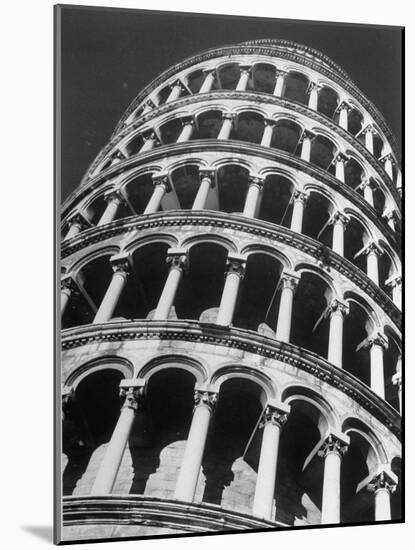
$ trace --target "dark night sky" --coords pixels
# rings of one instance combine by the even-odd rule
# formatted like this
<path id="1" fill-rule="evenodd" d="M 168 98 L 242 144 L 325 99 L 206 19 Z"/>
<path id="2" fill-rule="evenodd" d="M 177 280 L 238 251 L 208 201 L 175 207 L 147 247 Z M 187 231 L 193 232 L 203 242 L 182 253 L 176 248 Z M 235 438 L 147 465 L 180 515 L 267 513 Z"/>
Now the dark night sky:
<path id="1" fill-rule="evenodd" d="M 189 15 L 129 10 L 83 8 L 62 6 L 62 201 L 78 185 L 89 164 L 107 141 L 121 115 L 140 90 L 163 71 L 176 63 L 205 49 L 261 38 L 285 39 L 311 46 L 328 56 L 345 70 L 361 90 L 380 110 L 400 144 L 401 140 L 401 110 L 402 32 L 399 27 L 387 27 L 313 23 L 271 19 Z"/>

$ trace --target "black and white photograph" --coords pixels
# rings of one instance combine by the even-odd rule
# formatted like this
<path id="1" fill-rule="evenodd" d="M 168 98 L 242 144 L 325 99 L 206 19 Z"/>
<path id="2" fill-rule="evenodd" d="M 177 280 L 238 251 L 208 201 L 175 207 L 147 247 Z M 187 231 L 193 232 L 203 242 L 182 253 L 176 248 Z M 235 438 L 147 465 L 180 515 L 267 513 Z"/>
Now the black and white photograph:
<path id="1" fill-rule="evenodd" d="M 403 411 L 402 244 L 403 222 L 403 26 L 359 24 L 66 5 L 54 6 L 55 57 L 56 267 L 57 289 L 55 387 L 55 543 L 91 542 L 370 525 L 376 535 L 382 524 L 404 522 Z M 279 531 L 271 542 L 277 547 Z"/>

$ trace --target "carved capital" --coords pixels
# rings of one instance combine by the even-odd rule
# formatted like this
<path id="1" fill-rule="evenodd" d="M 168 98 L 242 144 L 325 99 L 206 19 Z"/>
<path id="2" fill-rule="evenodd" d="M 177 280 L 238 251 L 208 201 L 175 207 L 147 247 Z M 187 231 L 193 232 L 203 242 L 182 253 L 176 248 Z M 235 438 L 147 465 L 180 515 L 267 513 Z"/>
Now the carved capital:
<path id="1" fill-rule="evenodd" d="M 395 275 L 386 280 L 385 284 L 391 288 L 393 288 L 400 287 L 402 284 L 402 279 L 401 275 Z"/>
<path id="2" fill-rule="evenodd" d="M 73 402 L 75 395 L 74 391 L 72 387 L 64 386 L 62 389 L 61 395 L 62 401 L 62 419 L 64 420 L 70 415 Z"/>
<path id="3" fill-rule="evenodd" d="M 345 228 L 350 219 L 347 215 L 342 212 L 338 211 L 336 211 L 333 215 L 330 221 L 330 225 L 331 224 L 341 223 L 343 226 L 343 228 Z"/>
<path id="4" fill-rule="evenodd" d="M 391 209 L 392 210 L 389 210 L 384 213 L 383 213 L 382 217 L 388 221 L 397 221 L 397 213 L 395 210 Z"/>
<path id="5" fill-rule="evenodd" d="M 265 179 L 257 176 L 249 176 L 248 178 L 248 182 L 249 186 L 254 185 L 258 187 L 260 191 L 261 189 L 262 191 L 265 181 Z"/>
<path id="6" fill-rule="evenodd" d="M 348 446 L 350 441 L 348 436 L 344 435 L 329 434 L 324 440 L 320 449 L 318 452 L 318 456 L 325 458 L 329 454 L 334 453 L 341 457 L 347 452 Z"/>
<path id="7" fill-rule="evenodd" d="M 204 406 L 208 407 L 211 412 L 212 412 L 216 404 L 218 397 L 217 392 L 208 391 L 201 389 L 195 389 L 194 396 L 194 402 L 195 404 L 194 409 L 200 406 Z"/>
<path id="8" fill-rule="evenodd" d="M 281 289 L 289 288 L 294 292 L 297 288 L 301 278 L 301 275 L 297 273 L 283 272 L 281 274 L 280 280 L 278 284 L 278 288 Z"/>
<path id="9" fill-rule="evenodd" d="M 307 94 L 309 94 L 316 89 L 317 93 L 323 88 L 320 85 L 315 82 L 310 82 L 310 83 L 307 89 Z"/>
<path id="10" fill-rule="evenodd" d="M 401 389 L 402 385 L 402 374 L 399 370 L 399 372 L 396 372 L 392 377 L 392 381 L 393 385 L 397 386 L 399 390 Z"/>
<path id="11" fill-rule="evenodd" d="M 368 134 L 366 133 L 371 133 L 374 135 L 378 134 L 377 133 L 375 129 L 372 124 L 368 124 L 359 132 L 363 135 Z"/>
<path id="12" fill-rule="evenodd" d="M 118 273 L 123 274 L 126 278 L 128 275 L 130 270 L 130 266 L 129 255 L 123 254 L 118 254 L 111 257 L 110 260 L 111 266 L 114 273 Z"/>
<path id="13" fill-rule="evenodd" d="M 119 204 L 126 203 L 126 201 L 119 188 L 107 191 L 104 195 L 104 199 L 108 202 L 118 202 Z"/>
<path id="14" fill-rule="evenodd" d="M 183 84 L 180 79 L 178 79 L 173 82 L 174 83 L 169 84 L 170 89 L 173 89 L 175 87 L 181 87 L 179 88 L 183 91 L 185 90 L 185 86 Z"/>
<path id="15" fill-rule="evenodd" d="M 222 115 L 222 119 L 225 120 L 229 120 L 233 122 L 234 121 L 236 116 L 235 113 L 223 113 Z"/>
<path id="16" fill-rule="evenodd" d="M 383 253 L 383 251 L 377 243 L 373 241 L 374 242 L 369 243 L 367 247 L 365 248 L 364 253 L 367 254 L 376 254 L 377 256 L 381 256 Z"/>
<path id="17" fill-rule="evenodd" d="M 388 339 L 387 337 L 384 333 L 380 332 L 376 332 L 378 333 L 374 333 L 369 337 L 367 338 L 365 347 L 368 348 L 372 347 L 373 345 L 377 345 L 383 348 L 383 349 L 387 349 L 388 347 Z"/>
<path id="18" fill-rule="evenodd" d="M 195 123 L 193 117 L 189 116 L 185 116 L 181 118 L 181 122 L 182 128 L 186 126 L 189 126 L 194 127 Z"/>
<path id="19" fill-rule="evenodd" d="M 91 227 L 91 225 L 89 221 L 85 218 L 83 214 L 79 212 L 75 212 L 68 218 L 67 222 L 69 226 L 70 227 L 74 225 L 78 226 L 81 231 L 90 227 Z"/>
<path id="20" fill-rule="evenodd" d="M 216 69 L 214 68 L 210 68 L 208 69 L 202 69 L 202 71 L 205 77 L 212 75 L 215 79 L 216 77 Z"/>
<path id="21" fill-rule="evenodd" d="M 344 164 L 350 159 L 343 153 L 340 152 L 336 154 L 335 158 L 335 162 Z"/>
<path id="22" fill-rule="evenodd" d="M 166 261 L 171 265 L 169 266 L 185 270 L 188 268 L 188 252 L 186 249 L 176 248 L 170 248 L 167 253 L 167 257 Z"/>
<path id="23" fill-rule="evenodd" d="M 351 106 L 345 101 L 343 101 L 345 100 L 341 101 L 337 107 L 335 112 L 339 112 L 343 110 L 345 110 L 348 112 L 352 110 Z"/>
<path id="24" fill-rule="evenodd" d="M 288 418 L 288 415 L 290 411 L 290 408 L 283 404 L 278 405 L 272 404 L 267 404 L 262 416 L 259 426 L 261 429 L 265 427 L 269 423 L 280 428 L 284 425 Z"/>
<path id="25" fill-rule="evenodd" d="M 144 396 L 145 380 L 141 379 L 124 379 L 120 382 L 119 393 L 120 397 L 124 399 L 123 403 L 122 408 L 129 408 L 136 412 L 142 407 L 143 397 Z"/>
<path id="26" fill-rule="evenodd" d="M 334 313 L 340 313 L 343 317 L 347 315 L 349 312 L 349 305 L 336 299 L 334 299 L 331 303 L 327 309 L 327 311 L 326 315 L 330 315 Z"/>
<path id="27" fill-rule="evenodd" d="M 76 283 L 71 275 L 67 274 L 61 278 L 61 292 L 65 292 L 69 294 L 79 293 L 79 289 Z"/>
<path id="28" fill-rule="evenodd" d="M 213 188 L 215 187 L 215 179 L 216 173 L 214 169 L 206 168 L 200 168 L 199 171 L 199 175 L 200 181 L 201 181 L 205 179 L 209 179 L 210 183 L 210 187 Z"/>
<path id="29" fill-rule="evenodd" d="M 271 118 L 265 118 L 264 121 L 265 126 L 267 126 L 274 127 L 276 124 L 276 120 Z"/>
<path id="30" fill-rule="evenodd" d="M 363 190 L 367 187 L 371 188 L 369 189 L 375 190 L 378 186 L 376 182 L 372 178 L 368 177 L 363 177 L 361 182 L 358 187 L 359 188 Z"/>
<path id="31" fill-rule="evenodd" d="M 308 194 L 306 192 L 299 190 L 295 190 L 293 194 L 293 199 L 295 202 L 298 201 L 303 203 L 304 204 L 305 204 L 308 198 Z"/>
<path id="32" fill-rule="evenodd" d="M 367 485 L 368 490 L 372 492 L 376 492 L 380 490 L 385 490 L 392 494 L 396 489 L 398 482 L 397 477 L 393 473 L 382 470 L 374 476 L 370 482 Z"/>
<path id="33" fill-rule="evenodd" d="M 165 174 L 154 174 L 152 175 L 153 185 L 156 186 L 164 186 L 165 190 L 167 193 L 171 191 L 171 185 L 168 176 Z"/>
<path id="34" fill-rule="evenodd" d="M 390 161 L 392 165 L 394 165 L 396 164 L 394 159 L 391 153 L 389 153 L 378 159 L 382 164 L 384 164 L 388 161 Z"/>
<path id="35" fill-rule="evenodd" d="M 239 255 L 233 255 L 229 254 L 227 259 L 226 270 L 225 275 L 231 274 L 235 274 L 242 278 L 243 278 L 245 272 L 246 264 L 246 257 Z"/>
<path id="36" fill-rule="evenodd" d="M 250 76 L 252 68 L 252 66 L 250 65 L 239 65 L 240 70 L 240 74 L 244 74 L 244 73 L 249 75 Z"/>
<path id="37" fill-rule="evenodd" d="M 316 134 L 308 130 L 304 130 L 300 138 L 299 142 L 300 144 L 304 142 L 305 139 L 309 139 L 311 142 L 316 135 Z"/>
<path id="38" fill-rule="evenodd" d="M 279 77 L 285 77 L 285 76 L 287 73 L 288 72 L 280 69 L 276 69 L 275 74 L 276 80 Z"/>

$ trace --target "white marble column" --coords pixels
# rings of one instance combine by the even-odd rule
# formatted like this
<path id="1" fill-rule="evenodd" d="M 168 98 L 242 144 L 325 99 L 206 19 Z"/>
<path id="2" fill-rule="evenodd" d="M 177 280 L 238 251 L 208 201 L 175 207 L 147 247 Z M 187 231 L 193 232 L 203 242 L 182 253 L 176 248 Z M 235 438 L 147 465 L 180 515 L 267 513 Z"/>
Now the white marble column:
<path id="1" fill-rule="evenodd" d="M 373 181 L 369 178 L 366 178 L 360 185 L 359 187 L 363 190 L 363 194 L 364 198 L 368 204 L 372 207 L 374 207 L 374 195 L 373 193 L 375 185 Z"/>
<path id="2" fill-rule="evenodd" d="M 373 391 L 383 399 L 385 398 L 384 362 L 384 349 L 387 349 L 388 345 L 388 341 L 387 336 L 379 332 L 371 336 L 364 347 L 369 348 L 370 356 L 370 386 Z"/>
<path id="3" fill-rule="evenodd" d="M 232 131 L 234 118 L 235 115 L 231 113 L 224 113 L 222 119 L 223 117 L 223 121 L 221 129 L 218 135 L 217 139 L 225 139 L 223 140 L 229 139 L 230 136 Z"/>
<path id="4" fill-rule="evenodd" d="M 225 326 L 229 326 L 232 322 L 238 296 L 239 286 L 244 274 L 246 263 L 246 257 L 238 254 L 229 254 L 227 262 L 227 271 L 218 314 L 216 324 Z"/>
<path id="5" fill-rule="evenodd" d="M 168 103 L 174 101 L 179 98 L 183 90 L 183 85 L 181 81 L 177 79 L 171 87 L 171 91 L 166 101 L 166 103 Z"/>
<path id="6" fill-rule="evenodd" d="M 168 177 L 165 175 L 158 175 L 156 174 L 152 176 L 154 188 L 152 196 L 149 201 L 146 208 L 142 214 L 148 214 L 157 212 L 160 208 L 162 200 L 165 194 L 166 193 L 171 191 L 171 186 Z"/>
<path id="7" fill-rule="evenodd" d="M 121 205 L 121 204 L 125 203 L 125 199 L 119 189 L 115 189 L 105 193 L 104 197 L 107 202 L 107 206 L 105 210 L 97 224 L 97 226 L 106 225 L 104 224 L 111 223 L 115 219 L 118 209 Z"/>
<path id="8" fill-rule="evenodd" d="M 349 105 L 344 101 L 342 101 L 338 106 L 335 111 L 339 113 L 339 125 L 346 130 L 348 130 L 348 114 L 351 109 L 350 105 Z"/>
<path id="9" fill-rule="evenodd" d="M 174 248 L 169 248 L 167 255 L 167 261 L 170 265 L 169 272 L 161 295 L 153 318 L 155 320 L 167 320 L 172 306 L 173 306 L 178 287 L 184 271 L 188 265 L 188 253 L 186 249 Z"/>
<path id="10" fill-rule="evenodd" d="M 64 239 L 62 239 L 66 241 L 75 236 L 85 229 L 90 228 L 90 224 L 80 212 L 71 215 L 68 221 L 69 229 Z"/>
<path id="11" fill-rule="evenodd" d="M 200 185 L 191 210 L 202 210 L 205 208 L 208 195 L 211 188 L 214 188 L 215 184 L 215 171 L 211 169 L 205 168 L 201 168 L 199 171 Z"/>
<path id="12" fill-rule="evenodd" d="M 262 178 L 253 176 L 249 176 L 248 181 L 248 189 L 244 206 L 243 213 L 245 217 L 251 218 L 255 217 L 258 209 L 260 196 L 264 185 L 265 180 Z"/>
<path id="13" fill-rule="evenodd" d="M 370 279 L 377 285 L 379 285 L 379 258 L 383 253 L 379 246 L 376 242 L 371 242 L 366 248 L 364 252 L 367 256 L 367 274 Z"/>
<path id="14" fill-rule="evenodd" d="M 143 394 L 145 381 L 142 379 L 123 379 L 120 384 L 120 395 L 125 398 L 118 421 L 106 450 L 105 455 L 99 469 L 91 491 L 91 495 L 109 495 L 113 489 L 126 446 L 132 429 L 136 413 L 139 408 Z"/>
<path id="15" fill-rule="evenodd" d="M 205 76 L 204 80 L 199 91 L 199 93 L 207 93 L 211 91 L 216 77 L 215 69 L 208 69 L 210 70 L 205 70 L 203 71 Z"/>
<path id="16" fill-rule="evenodd" d="M 318 110 L 318 100 L 319 92 L 321 88 L 317 83 L 313 82 L 312 81 L 309 85 L 308 92 L 309 96 L 308 101 L 308 107 L 316 111 Z"/>
<path id="17" fill-rule="evenodd" d="M 280 279 L 279 286 L 281 289 L 281 293 L 278 316 L 276 335 L 276 339 L 285 342 L 290 342 L 290 336 L 292 320 L 292 314 L 294 295 L 300 281 L 300 274 L 293 272 L 283 272 Z"/>
<path id="18" fill-rule="evenodd" d="M 259 427 L 263 429 L 263 433 L 255 491 L 253 509 L 252 513 L 256 516 L 271 520 L 272 516 L 278 458 L 278 453 L 280 434 L 282 427 L 286 421 L 291 408 L 283 403 L 278 403 L 270 402 L 266 407 Z"/>
<path id="19" fill-rule="evenodd" d="M 261 146 L 268 147 L 272 146 L 271 145 L 273 135 L 273 131 L 275 126 L 276 121 L 273 119 L 265 118 L 264 121 L 264 130 L 263 135 L 261 141 Z"/>
<path id="20" fill-rule="evenodd" d="M 276 75 L 276 79 L 275 86 L 273 94 L 274 96 L 281 97 L 283 93 L 284 84 L 285 80 L 286 71 L 278 70 L 277 68 L 275 75 Z"/>
<path id="21" fill-rule="evenodd" d="M 217 400 L 217 393 L 211 391 L 207 388 L 200 387 L 196 387 L 194 396 L 195 404 L 192 421 L 187 440 L 186 446 L 176 487 L 174 498 L 180 500 L 191 502 L 193 501 L 201 468 L 209 425 L 212 413 Z"/>
<path id="22" fill-rule="evenodd" d="M 126 284 L 129 272 L 129 256 L 124 254 L 119 254 L 110 259 L 113 271 L 113 275 L 111 281 L 102 301 L 95 316 L 93 323 L 96 324 L 108 322 L 112 316 L 122 292 Z"/>
<path id="23" fill-rule="evenodd" d="M 391 471 L 381 470 L 374 476 L 367 486 L 368 490 L 374 494 L 375 514 L 375 521 L 387 521 L 391 520 L 391 504 L 390 499 L 391 495 L 396 489 L 398 480 L 396 475 Z"/>
<path id="24" fill-rule="evenodd" d="M 329 335 L 328 352 L 328 361 L 337 367 L 342 369 L 343 341 L 343 329 L 344 317 L 349 313 L 349 307 L 347 303 L 340 302 L 339 300 L 334 299 L 327 311 L 326 315 L 330 315 Z"/>
<path id="25" fill-rule="evenodd" d="M 386 172 L 392 181 L 393 181 L 393 168 L 394 160 L 391 154 L 389 153 L 385 155 L 379 160 L 384 166 L 384 168 Z"/>
<path id="26" fill-rule="evenodd" d="M 143 153 L 152 149 L 158 144 L 158 139 L 156 133 L 152 131 L 149 133 L 147 133 L 143 135 L 144 143 L 139 152 L 139 153 Z"/>
<path id="27" fill-rule="evenodd" d="M 302 233 L 302 228 L 304 209 L 305 204 L 308 196 L 305 192 L 299 190 L 295 190 L 293 196 L 293 210 L 290 229 L 299 233 Z"/>
<path id="28" fill-rule="evenodd" d="M 360 132 L 364 135 L 365 139 L 365 146 L 368 151 L 372 154 L 374 154 L 374 137 L 375 131 L 372 125 L 370 124 L 369 124 L 365 126 L 365 128 Z"/>
<path id="29" fill-rule="evenodd" d="M 322 497 L 321 524 L 336 524 L 340 522 L 340 501 L 341 491 L 340 480 L 342 456 L 346 453 L 350 441 L 349 437 L 344 434 L 329 434 L 324 441 L 318 455 L 324 459 L 324 467 Z"/>
<path id="30" fill-rule="evenodd" d="M 187 118 L 183 120 L 182 121 L 182 130 L 177 140 L 177 143 L 184 142 L 190 140 L 192 136 L 194 129 L 195 124 L 193 119 L 191 118 Z"/>
<path id="31" fill-rule="evenodd" d="M 347 156 L 342 153 L 338 153 L 335 158 L 335 177 L 344 183 L 345 181 L 345 165 L 348 160 L 349 160 Z"/>
<path id="32" fill-rule="evenodd" d="M 399 404 L 399 412 L 402 413 L 402 368 L 401 364 L 402 360 L 401 356 L 399 356 L 396 367 L 396 371 L 392 378 L 392 380 L 393 384 L 397 387 Z"/>
<path id="33" fill-rule="evenodd" d="M 61 279 L 61 315 L 63 315 L 65 311 L 69 301 L 71 297 L 74 293 L 78 292 L 78 288 L 74 280 L 71 275 L 64 275 Z"/>
<path id="34" fill-rule="evenodd" d="M 236 87 L 236 91 L 245 91 L 247 88 L 251 72 L 251 67 L 249 66 L 240 66 L 240 77 Z"/>
<path id="35" fill-rule="evenodd" d="M 300 139 L 300 143 L 302 144 L 301 153 L 301 159 L 305 161 L 310 162 L 311 154 L 311 145 L 312 141 L 315 136 L 316 135 L 311 132 L 306 130 L 304 130 L 302 135 Z"/>
<path id="36" fill-rule="evenodd" d="M 333 225 L 332 246 L 332 250 L 342 256 L 344 256 L 344 232 L 349 221 L 349 219 L 344 213 L 337 211 L 333 216 L 329 223 Z"/>

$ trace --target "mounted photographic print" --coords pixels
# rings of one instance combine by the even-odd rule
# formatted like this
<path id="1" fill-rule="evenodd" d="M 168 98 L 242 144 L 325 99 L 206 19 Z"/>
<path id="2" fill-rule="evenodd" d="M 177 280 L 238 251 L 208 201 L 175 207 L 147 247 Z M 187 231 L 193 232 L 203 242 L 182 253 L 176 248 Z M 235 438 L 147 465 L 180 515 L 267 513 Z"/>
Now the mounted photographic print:
<path id="1" fill-rule="evenodd" d="M 56 190 L 57 276 L 60 280 L 56 369 L 55 543 L 62 543 L 305 528 L 403 521 L 401 426 L 402 333 L 401 294 L 402 162 L 402 27 L 364 25 L 59 5 L 55 7 Z"/>

